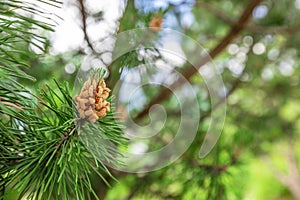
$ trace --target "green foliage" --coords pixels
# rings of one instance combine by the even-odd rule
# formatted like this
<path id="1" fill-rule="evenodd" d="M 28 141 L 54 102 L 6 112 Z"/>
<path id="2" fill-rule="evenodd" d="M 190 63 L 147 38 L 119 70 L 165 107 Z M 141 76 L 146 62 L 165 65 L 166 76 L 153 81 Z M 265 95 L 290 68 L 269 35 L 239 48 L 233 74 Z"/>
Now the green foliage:
<path id="1" fill-rule="evenodd" d="M 30 44 L 44 52 L 44 45 L 46 45 L 46 38 L 36 33 L 37 28 L 41 28 L 47 30 L 52 30 L 53 25 L 37 20 L 33 19 L 28 15 L 32 14 L 40 15 L 42 19 L 47 19 L 47 13 L 43 10 L 33 3 L 28 3 L 24 4 L 20 1 L 7 1 L 1 0 L 0 15 L 0 34 L 1 32 L 0 41 L 0 62 L 1 70 L 7 72 L 10 76 L 35 79 L 28 76 L 19 68 L 29 67 L 28 59 L 36 56 L 28 50 L 29 43 Z M 59 6 L 59 2 L 45 1 L 41 1 L 40 3 L 49 4 L 53 6 Z"/>
<path id="2" fill-rule="evenodd" d="M 59 84 L 44 85 L 40 92 L 35 93 L 30 91 L 17 80 L 23 79 L 36 80 L 22 70 L 29 66 L 31 61 L 36 59 L 36 55 L 28 49 L 31 44 L 44 52 L 47 39 L 34 32 L 38 29 L 53 30 L 51 24 L 33 19 L 18 13 L 27 12 L 43 16 L 49 14 L 39 8 L 36 4 L 17 1 L 1 1 L 0 16 L 1 31 L 0 44 L 0 117 L 0 149 L 1 199 L 9 198 L 11 191 L 18 191 L 18 199 L 67 199 L 71 198 L 84 199 L 98 198 L 94 190 L 90 175 L 95 175 L 104 181 L 107 185 L 106 177 L 113 177 L 103 162 L 108 160 L 113 165 L 117 165 L 112 157 L 117 155 L 116 148 L 126 145 L 126 141 L 123 137 L 122 127 L 118 123 L 113 112 L 114 108 L 107 115 L 106 119 L 101 119 L 95 124 L 87 123 L 78 118 L 70 88 L 67 83 Z M 40 1 L 51 6 L 58 6 L 59 2 L 49 1 Z M 101 148 L 89 148 L 93 140 L 93 145 Z M 101 72 L 93 71 L 93 75 L 97 76 Z M 116 144 L 115 148 L 110 147 L 110 143 Z"/>
<path id="3" fill-rule="evenodd" d="M 79 199 L 90 199 L 91 193 L 97 198 L 90 181 L 91 172 L 97 175 L 106 181 L 102 174 L 107 174 L 111 176 L 101 159 L 108 160 L 113 163 L 113 159 L 109 156 L 116 154 L 115 149 L 108 149 L 105 145 L 104 139 L 115 143 L 124 146 L 126 142 L 122 136 L 122 130 L 116 123 L 112 113 L 95 125 L 83 124 L 76 116 L 73 109 L 74 105 L 67 83 L 61 86 L 57 84 L 58 91 L 47 86 L 41 92 L 39 97 L 35 98 L 29 92 L 20 94 L 20 91 L 10 88 L 1 88 L 1 92 L 5 93 L 8 102 L 18 103 L 19 109 L 1 104 L 1 115 L 7 117 L 1 120 L 1 156 L 0 171 L 2 175 L 1 185 L 5 187 L 12 188 L 20 192 L 20 198 L 26 196 L 27 199 L 67 199 L 71 197 Z M 96 145 L 104 149 L 87 149 L 90 141 L 97 141 Z"/>
<path id="4" fill-rule="evenodd" d="M 217 147 L 210 155 L 202 160 L 198 160 L 199 146 L 202 141 L 209 120 L 205 118 L 201 121 L 197 137 L 187 152 L 172 166 L 144 175 L 128 175 L 112 188 L 107 195 L 108 199 L 119 199 L 115 194 L 121 191 L 120 198 L 137 199 L 231 199 L 294 199 L 293 195 L 289 187 L 281 183 L 276 176 L 276 169 L 290 162 L 286 154 L 280 156 L 287 147 L 283 141 L 299 141 L 299 110 L 297 106 L 299 102 L 299 25 L 299 11 L 294 0 L 281 2 L 275 1 L 264 1 L 262 4 L 267 6 L 267 15 L 261 19 L 253 19 L 243 31 L 232 43 L 239 47 L 238 53 L 232 54 L 225 49 L 214 62 L 220 69 L 223 80 L 228 88 L 234 85 L 237 78 L 239 83 L 238 88 L 228 97 L 228 111 L 223 133 Z M 195 18 L 193 24 L 187 29 L 182 28 L 179 20 L 174 26 L 201 43 L 204 48 L 211 50 L 227 33 L 249 1 L 197 1 L 192 7 L 192 12 Z M 143 8 L 136 8 L 130 2 L 119 27 L 127 27 L 136 28 L 147 21 L 149 13 L 143 13 Z M 173 115 L 167 117 L 171 121 L 166 123 L 159 136 L 152 142 L 147 143 L 149 148 L 156 149 L 165 145 L 174 138 L 173 134 L 177 127 L 171 123 L 176 123 L 178 119 Z M 235 75 L 230 68 L 230 60 L 239 58 L 242 54 L 246 56 L 243 65 L 245 69 L 242 77 Z M 253 46 L 257 43 L 261 43 L 267 48 L 262 54 L 256 55 L 253 51 Z M 171 9 L 167 7 L 164 18 L 166 27 L 170 27 L 165 16 L 173 15 L 176 6 Z M 173 97 L 163 103 L 166 109 L 172 114 Z M 227 165 L 228 169 L 216 174 L 214 168 Z M 292 66 L 293 73 L 285 74 L 283 68 L 287 66 Z M 156 93 L 148 90 L 143 93 L 151 99 Z M 203 81 L 196 77 L 192 77 L 191 82 L 196 85 Z M 182 43 L 187 52 L 194 50 L 190 45 Z M 204 105 L 209 104 L 209 99 L 201 98 L 200 104 Z M 299 158 L 299 148 L 294 143 L 296 157 Z M 270 156 L 271 165 L 266 164 L 265 159 Z M 183 1 L 178 7 L 187 5 L 189 1 Z M 284 166 L 283 175 L 290 171 Z M 183 18 L 185 13 L 179 14 L 178 19 Z M 235 154 L 237 162 L 231 162 Z M 281 164 L 273 166 L 273 162 L 277 161 Z M 252 43 L 245 42 L 250 36 Z M 207 109 L 203 109 L 201 114 L 205 115 Z M 155 15 L 155 11 L 149 14 Z M 126 19 L 135 19 L 134 21 Z"/>
<path id="5" fill-rule="evenodd" d="M 228 89 L 235 88 L 228 98 L 227 116 L 222 135 L 217 145 L 211 153 L 203 159 L 198 159 L 199 149 L 210 122 L 209 115 L 211 110 L 209 96 L 206 89 L 198 86 L 205 82 L 201 77 L 195 76 L 190 79 L 191 84 L 197 89 L 201 114 L 198 133 L 189 149 L 172 165 L 154 172 L 143 174 L 128 174 L 112 170 L 106 166 L 120 165 L 118 148 L 127 149 L 121 126 L 112 111 L 94 124 L 85 123 L 78 118 L 71 93 L 75 76 L 66 74 L 63 69 L 66 64 L 72 63 L 79 69 L 83 55 L 82 49 L 57 55 L 48 52 L 49 43 L 48 38 L 39 33 L 41 29 L 51 31 L 55 23 L 54 16 L 32 3 L 25 3 L 15 0 L 8 1 L 0 0 L 0 167 L 0 178 L 1 198 L 10 199 L 91 199 L 101 197 L 108 199 L 231 199 L 296 199 L 295 195 L 289 185 L 283 183 L 277 175 L 288 175 L 292 171 L 288 166 L 300 164 L 291 163 L 291 157 L 299 158 L 299 133 L 300 129 L 299 90 L 299 23 L 300 16 L 294 0 L 281 1 L 267 0 L 262 2 L 268 8 L 266 17 L 251 19 L 232 43 L 238 47 L 236 54 L 225 48 L 214 61 Z M 242 11 L 250 1 L 226 0 L 214 1 L 178 1 L 159 8 L 136 6 L 135 1 L 128 1 L 126 9 L 120 21 L 119 32 L 136 28 L 146 27 L 154 16 L 162 17 L 164 28 L 172 28 L 183 32 L 197 41 L 209 51 L 215 47 L 235 24 Z M 156 150 L 171 142 L 176 135 L 179 120 L 178 103 L 174 96 L 161 103 L 169 114 L 168 119 L 160 133 L 146 143 L 148 150 Z M 111 87 L 118 81 L 123 70 L 134 70 L 138 65 L 147 64 L 147 58 L 141 57 L 138 49 L 120 57 L 108 67 L 110 74 L 107 82 Z M 148 102 L 159 93 L 157 87 L 145 86 L 141 89 Z M 195 59 L 201 57 L 190 44 L 183 41 L 181 45 L 185 52 L 194 52 Z M 240 62 L 245 69 L 241 75 L 234 73 L 232 60 Z M 106 15 L 104 11 L 94 14 L 88 14 L 89 18 L 99 22 Z M 195 18 L 187 28 L 183 22 L 188 12 Z M 254 46 L 258 43 L 263 44 L 266 50 L 260 54 L 255 53 Z M 151 49 L 157 56 L 153 57 L 153 62 L 165 58 L 155 49 Z M 57 1 L 36 1 L 51 6 L 61 6 Z M 43 52 L 39 56 L 30 50 L 34 47 Z M 151 1 L 139 0 L 145 6 L 153 6 Z M 122 47 L 123 43 L 117 41 L 115 50 Z M 150 76 L 153 72 L 150 65 L 146 69 Z M 141 122 L 149 122 L 147 116 Z M 132 116 L 140 111 L 133 110 Z M 69 83 L 59 84 L 67 79 Z M 42 17 L 38 20 L 31 15 Z M 176 66 L 181 70 L 186 66 Z M 48 81 L 54 77 L 56 81 Z"/>

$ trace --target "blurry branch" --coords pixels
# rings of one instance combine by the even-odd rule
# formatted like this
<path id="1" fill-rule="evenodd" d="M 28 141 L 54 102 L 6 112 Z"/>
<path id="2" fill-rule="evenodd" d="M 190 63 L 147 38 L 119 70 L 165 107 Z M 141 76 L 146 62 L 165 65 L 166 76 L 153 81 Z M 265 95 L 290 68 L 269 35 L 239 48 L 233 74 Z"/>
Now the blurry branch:
<path id="1" fill-rule="evenodd" d="M 158 104 L 162 102 L 170 97 L 172 93 L 170 89 L 176 89 L 177 88 L 183 84 L 185 79 L 189 80 L 194 74 L 196 74 L 201 67 L 212 59 L 214 58 L 222 52 L 232 40 L 234 40 L 244 28 L 248 22 L 251 16 L 253 9 L 263 0 L 252 0 L 246 7 L 243 11 L 236 23 L 231 27 L 231 29 L 227 35 L 210 51 L 209 55 L 202 57 L 197 61 L 195 66 L 186 66 L 183 71 L 182 76 L 183 74 L 183 78 L 179 79 L 169 87 L 171 88 L 169 89 L 165 88 L 161 90 L 159 94 L 150 101 L 148 105 L 136 116 L 136 120 L 142 118 L 147 114 L 149 110 L 153 105 Z"/>
<path id="2" fill-rule="evenodd" d="M 295 146 L 294 142 L 290 141 L 288 145 L 287 160 L 287 165 L 288 169 L 286 174 L 281 172 L 273 166 L 271 162 L 269 157 L 266 157 L 266 159 L 267 163 L 273 172 L 274 175 L 276 179 L 284 185 L 285 185 L 295 198 L 295 199 L 300 200 L 300 177 L 299 168 L 295 152 Z"/>
<path id="3" fill-rule="evenodd" d="M 128 196 L 124 198 L 124 200 L 128 200 L 132 199 L 135 195 L 137 191 L 137 190 L 138 189 L 135 188 L 131 189 L 131 191 Z"/>
<path id="4" fill-rule="evenodd" d="M 201 116 L 199 121 L 201 121 L 210 116 L 212 110 L 216 108 L 220 105 L 225 102 L 228 97 L 239 87 L 241 83 L 241 79 L 242 77 L 245 73 L 245 67 L 241 75 L 237 78 L 231 83 L 231 87 L 230 88 L 223 97 L 219 99 L 219 101 L 214 104 L 210 110 L 206 112 L 202 115 Z M 177 111 L 168 111 L 167 114 L 169 115 L 176 116 L 180 116 L 181 113 Z"/>
<path id="5" fill-rule="evenodd" d="M 195 167 L 199 167 L 205 170 L 218 173 L 219 174 L 223 172 L 225 172 L 231 167 L 238 163 L 238 159 L 239 159 L 240 152 L 234 152 L 232 155 L 229 163 L 220 165 L 212 164 L 199 164 L 197 160 L 193 160 L 192 166 L 193 165 Z"/>
<path id="6" fill-rule="evenodd" d="M 87 30 L 87 25 L 86 21 L 87 17 L 86 10 L 84 2 L 84 0 L 78 0 L 79 4 L 79 9 L 81 13 L 82 29 L 84 36 L 85 41 L 87 42 L 88 48 L 90 48 L 93 54 L 99 55 L 98 56 L 97 58 L 101 60 L 101 62 L 105 64 L 104 59 L 100 56 L 106 53 L 110 53 L 112 52 L 108 50 L 104 51 L 100 52 L 102 53 L 97 52 L 92 43 L 88 35 Z M 84 48 L 82 48 L 78 50 L 78 54 L 86 55 Z M 108 37 L 105 37 L 100 40 L 96 42 L 99 43 L 99 44 L 105 41 Z"/>
<path id="7" fill-rule="evenodd" d="M 79 2 L 79 7 L 81 14 L 82 26 L 82 30 L 84 34 L 84 37 L 90 49 L 94 52 L 95 52 L 94 48 L 91 42 L 87 33 L 87 29 L 86 18 L 87 18 L 86 13 L 84 2 L 84 0 L 78 0 Z"/>
<path id="8" fill-rule="evenodd" d="M 292 34 L 300 31 L 300 24 L 293 27 L 265 27 L 253 24 L 249 24 L 245 29 L 253 33 L 268 34 Z M 198 6 L 201 8 L 209 11 L 214 15 L 223 21 L 231 26 L 235 26 L 236 24 L 237 23 L 233 20 L 226 14 L 220 9 L 217 8 L 208 3 L 200 1 L 202 2 L 196 2 L 196 6 Z"/>
<path id="9" fill-rule="evenodd" d="M 213 6 L 209 3 L 201 1 L 202 2 L 197 1 L 195 5 L 196 6 L 202 8 L 204 10 L 208 11 L 212 13 L 220 19 L 225 22 L 231 25 L 232 25 L 236 22 L 234 21 L 220 9 L 219 9 L 214 6 Z"/>

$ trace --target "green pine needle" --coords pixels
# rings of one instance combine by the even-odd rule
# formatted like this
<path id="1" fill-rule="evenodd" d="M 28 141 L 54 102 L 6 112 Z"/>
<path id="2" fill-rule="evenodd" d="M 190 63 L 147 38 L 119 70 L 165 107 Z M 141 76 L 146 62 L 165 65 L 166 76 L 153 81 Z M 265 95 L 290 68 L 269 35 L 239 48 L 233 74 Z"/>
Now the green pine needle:
<path id="1" fill-rule="evenodd" d="M 29 99 L 20 103 L 21 109 L 25 106 L 32 109 L 17 110 L 13 107 L 4 106 L 0 104 L 0 115 L 4 116 L 8 116 L 9 120 L 1 120 L 0 124 L 1 136 L 0 144 L 1 152 L 0 170 L 2 177 L 0 185 L 17 189 L 20 193 L 20 197 L 27 195 L 27 199 L 67 199 L 72 197 L 89 198 L 91 194 L 97 198 L 96 194 L 93 190 L 90 178 L 91 173 L 96 174 L 107 184 L 104 174 L 110 177 L 113 177 L 105 165 L 104 161 L 108 161 L 116 165 L 121 164 L 116 159 L 120 154 L 117 149 L 112 148 L 110 144 L 126 147 L 127 140 L 123 136 L 122 126 L 115 120 L 113 111 L 108 113 L 106 117 L 100 119 L 94 124 L 83 124 L 77 123 L 81 120 L 75 117 L 73 107 L 74 103 L 67 84 L 61 85 L 57 84 L 57 88 L 46 87 L 46 90 L 41 91 L 39 103 L 33 104 L 27 103 L 35 99 Z M 15 96 L 8 93 L 6 93 L 7 98 L 15 98 Z M 112 97 L 107 100 L 111 101 Z"/>

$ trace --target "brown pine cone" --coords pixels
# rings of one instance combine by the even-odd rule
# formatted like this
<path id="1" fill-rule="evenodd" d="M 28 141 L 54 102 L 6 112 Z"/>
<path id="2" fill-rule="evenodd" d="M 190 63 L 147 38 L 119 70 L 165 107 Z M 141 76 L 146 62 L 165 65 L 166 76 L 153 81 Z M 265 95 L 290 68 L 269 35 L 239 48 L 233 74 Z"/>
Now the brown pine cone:
<path id="1" fill-rule="evenodd" d="M 94 79 L 89 78 L 84 84 L 80 92 L 80 94 L 75 96 L 75 101 L 77 105 L 77 109 L 81 118 L 83 119 L 87 119 L 91 122 L 96 122 L 98 119 L 106 116 L 107 112 L 110 112 L 110 103 L 106 100 L 109 96 L 110 89 L 106 87 L 105 81 L 104 80 L 98 81 Z"/>

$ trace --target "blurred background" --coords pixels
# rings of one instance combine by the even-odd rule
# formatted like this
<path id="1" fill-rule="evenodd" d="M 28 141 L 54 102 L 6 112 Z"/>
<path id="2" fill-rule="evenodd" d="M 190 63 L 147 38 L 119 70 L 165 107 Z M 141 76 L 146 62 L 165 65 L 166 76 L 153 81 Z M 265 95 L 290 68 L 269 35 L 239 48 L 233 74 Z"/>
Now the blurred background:
<path id="1" fill-rule="evenodd" d="M 160 32 L 166 27 L 183 33 L 199 43 L 209 53 L 225 84 L 227 101 L 227 115 L 222 134 L 217 144 L 209 155 L 202 159 L 199 158 L 199 148 L 206 133 L 211 108 L 209 97 L 206 90 L 199 90 L 199 106 L 201 110 L 201 118 L 195 140 L 185 153 L 173 164 L 157 171 L 141 174 L 129 174 L 112 170 L 118 181 L 110 180 L 111 187 L 107 187 L 101 180 L 94 180 L 94 186 L 100 198 L 109 200 L 130 199 L 231 199 L 257 200 L 270 199 L 279 200 L 300 199 L 300 150 L 299 146 L 300 128 L 300 92 L 299 88 L 300 62 L 300 0 L 266 0 L 262 1 L 256 0 L 133 0 L 124 1 L 112 0 L 108 1 L 92 0 L 65 0 L 61 8 L 54 9 L 44 5 L 43 9 L 56 14 L 49 17 L 56 21 L 55 32 L 35 31 L 47 37 L 47 42 L 42 49 L 30 44 L 26 46 L 20 44 L 20 49 L 28 48 L 32 54 L 29 58 L 30 68 L 23 68 L 25 72 L 35 77 L 38 81 L 34 85 L 30 81 L 22 83 L 34 91 L 54 78 L 60 81 L 67 81 L 72 85 L 79 70 L 85 71 L 96 66 L 104 67 L 109 70 L 108 85 L 112 88 L 121 75 L 122 70 L 137 66 L 143 62 L 137 51 L 112 63 L 112 54 L 114 50 L 115 34 L 135 28 L 154 27 L 153 31 Z M 168 118 L 168 122 L 156 140 L 150 141 L 145 145 L 148 149 L 161 147 L 170 142 L 174 136 L 174 124 L 176 116 Z M 167 65 L 185 68 L 184 63 L 178 62 L 166 55 L 158 55 L 155 59 L 164 61 Z M 194 47 L 179 40 L 170 42 L 176 49 L 192 52 Z M 149 103 L 156 94 L 156 89 L 150 88 L 144 95 Z M 204 80 L 193 74 L 188 78 L 195 87 Z M 163 100 L 164 105 L 172 110 L 174 103 L 171 98 Z M 102 46 L 104 40 L 112 44 Z M 201 56 L 194 52 L 195 59 Z M 165 35 L 160 35 L 162 40 Z"/>

